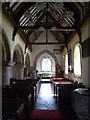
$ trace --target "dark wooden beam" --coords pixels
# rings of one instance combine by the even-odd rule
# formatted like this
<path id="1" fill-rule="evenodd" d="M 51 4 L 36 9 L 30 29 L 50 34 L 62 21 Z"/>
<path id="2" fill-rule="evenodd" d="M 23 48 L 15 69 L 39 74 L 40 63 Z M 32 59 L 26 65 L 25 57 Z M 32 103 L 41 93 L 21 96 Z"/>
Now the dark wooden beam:
<path id="1" fill-rule="evenodd" d="M 42 13 L 39 18 L 37 18 L 36 24 L 37 24 L 44 18 L 45 14 L 46 13 Z"/>
<path id="2" fill-rule="evenodd" d="M 32 53 L 32 45 L 30 43 L 29 46 L 28 46 Z"/>
<path id="3" fill-rule="evenodd" d="M 30 45 L 63 45 L 64 47 L 65 44 L 54 42 L 35 42 L 37 43 L 33 42 L 35 43 L 30 43 Z"/>
<path id="4" fill-rule="evenodd" d="M 15 26 L 12 37 L 12 41 L 14 41 L 18 28 L 16 27 Z"/>
<path id="5" fill-rule="evenodd" d="M 76 6 L 74 2 L 68 2 L 70 3 L 65 2 L 64 4 L 66 8 L 67 6 L 69 9 L 70 10 L 74 12 L 75 13 L 74 16 L 76 23 L 78 22 L 79 23 L 80 22 L 81 14 L 81 13 L 77 6 Z"/>
<path id="6" fill-rule="evenodd" d="M 39 11 L 38 13 L 37 11 L 36 18 L 33 19 L 33 22 L 37 22 L 37 21 L 41 16 L 43 14 L 42 11 Z M 41 21 L 40 19 L 39 22 Z"/>
<path id="7" fill-rule="evenodd" d="M 36 3 L 32 2 L 22 2 L 19 6 L 14 12 L 13 14 L 15 22 L 18 24 L 19 21 L 22 16 L 26 10 L 30 7 Z"/>
<path id="8" fill-rule="evenodd" d="M 38 35 L 36 35 L 37 36 L 37 39 L 34 40 L 33 42 L 35 42 L 38 38 L 41 35 L 42 31 L 37 31 L 40 32 Z M 36 34 L 36 33 L 35 34 Z"/>
<path id="9" fill-rule="evenodd" d="M 46 43 L 48 43 L 48 31 L 46 29 Z"/>
<path id="10" fill-rule="evenodd" d="M 59 32 L 51 31 L 50 31 L 54 37 L 55 37 L 58 42 L 62 41 L 61 40 L 61 38 L 56 35 L 60 33 Z"/>
<path id="11" fill-rule="evenodd" d="M 27 40 L 27 41 L 25 45 L 25 53 L 27 48 L 28 47 L 32 53 L 32 46 L 29 41 L 29 39 L 30 35 L 34 33 L 34 29 L 33 31 L 29 31 L 25 36 Z"/>
<path id="12" fill-rule="evenodd" d="M 56 20 L 57 22 L 58 20 L 58 15 L 59 15 L 57 11 L 58 10 L 53 10 L 53 5 L 51 4 L 49 4 L 49 6 L 51 10 L 51 12 L 50 12 L 52 15 Z"/>
<path id="13" fill-rule="evenodd" d="M 32 35 L 30 34 L 33 34 L 34 30 L 30 31 L 26 34 L 26 39 L 30 39 L 28 38 Z"/>
<path id="14" fill-rule="evenodd" d="M 18 29 L 22 29 L 20 30 L 25 29 L 23 30 L 28 29 L 32 29 L 30 30 L 35 29 L 37 29 L 41 27 L 42 26 L 46 29 L 50 29 L 54 26 L 58 27 L 57 28 L 57 31 L 75 31 L 76 27 L 60 27 L 62 26 L 58 23 L 39 23 L 33 26 L 18 26 Z"/>
<path id="15" fill-rule="evenodd" d="M 47 13 L 50 18 L 55 22 L 58 22 L 52 14 L 52 13 L 49 12 Z"/>
<path id="16" fill-rule="evenodd" d="M 80 28 L 78 29 L 76 29 L 76 31 L 79 37 L 79 41 L 81 44 L 82 40 Z"/>
<path id="17" fill-rule="evenodd" d="M 10 8 L 11 16 L 13 13 L 13 9 L 17 4 L 19 2 L 15 2 Z"/>
<path id="18" fill-rule="evenodd" d="M 34 30 L 34 34 L 36 41 L 38 37 L 37 36 L 35 31 Z"/>
<path id="19" fill-rule="evenodd" d="M 25 54 L 26 52 L 27 46 L 29 48 L 32 53 L 32 46 L 28 40 L 25 45 Z"/>
<path id="20" fill-rule="evenodd" d="M 12 10 L 18 3 L 19 2 L 15 2 L 10 8 Z"/>

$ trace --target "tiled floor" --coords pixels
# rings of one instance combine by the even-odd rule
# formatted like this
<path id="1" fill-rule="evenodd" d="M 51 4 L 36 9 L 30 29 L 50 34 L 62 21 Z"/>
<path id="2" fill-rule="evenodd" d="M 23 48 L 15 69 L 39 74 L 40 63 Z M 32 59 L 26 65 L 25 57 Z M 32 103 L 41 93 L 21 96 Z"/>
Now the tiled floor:
<path id="1" fill-rule="evenodd" d="M 52 88 L 53 88 L 52 85 L 52 83 L 45 82 L 45 83 L 42 82 L 43 80 L 41 82 L 41 86 L 40 91 L 38 95 L 38 98 L 37 98 L 34 110 L 32 110 L 32 113 L 31 111 L 29 117 L 27 114 L 23 116 L 25 117 L 22 117 L 26 119 L 24 120 L 36 120 L 34 119 L 38 120 L 36 119 L 41 120 L 47 120 L 45 119 L 53 120 L 51 119 L 56 120 L 77 120 L 76 114 L 75 114 L 73 110 L 65 109 L 64 108 L 64 112 L 62 108 L 58 108 L 58 106 L 55 100 Z"/>
<path id="2" fill-rule="evenodd" d="M 43 79 L 45 80 L 41 80 L 41 87 L 36 101 L 35 108 L 33 109 L 38 110 L 55 110 L 68 111 L 72 111 L 72 109 L 70 105 L 65 105 L 67 104 L 64 105 L 63 103 L 63 105 L 59 103 L 60 104 L 57 103 L 55 97 L 53 93 L 54 93 L 53 90 L 53 84 L 51 82 L 47 82 L 51 80 L 49 79 L 45 79 L 47 80 Z"/>
<path id="3" fill-rule="evenodd" d="M 48 81 L 44 83 L 42 82 L 41 81 L 41 86 L 39 94 L 36 102 L 35 109 L 40 110 L 57 110 L 58 108 L 58 107 L 55 101 L 54 95 L 52 89 L 52 84 L 47 82 L 50 80 L 45 80 Z M 44 80 L 46 79 L 42 80 L 42 81 L 46 81 Z"/>

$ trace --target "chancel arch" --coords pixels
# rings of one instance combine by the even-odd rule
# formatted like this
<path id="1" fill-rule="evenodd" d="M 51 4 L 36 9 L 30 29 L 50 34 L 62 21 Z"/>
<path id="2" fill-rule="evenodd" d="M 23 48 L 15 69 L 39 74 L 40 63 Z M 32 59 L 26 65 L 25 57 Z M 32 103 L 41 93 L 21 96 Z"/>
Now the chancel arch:
<path id="1" fill-rule="evenodd" d="M 47 58 L 50 58 L 51 61 L 53 61 L 54 64 L 54 68 L 53 69 L 54 70 L 54 75 L 56 71 L 56 68 L 58 64 L 60 68 L 60 66 L 58 62 L 58 60 L 57 57 L 55 56 L 55 54 L 53 54 L 51 51 L 48 50 L 44 50 L 39 53 L 34 60 L 33 65 L 34 69 L 37 69 L 37 63 L 39 58 L 40 58 L 40 56 L 47 57 Z M 39 70 L 41 70 L 41 68 Z M 44 56 L 45 55 L 45 56 Z M 52 60 L 51 59 L 52 59 Z"/>

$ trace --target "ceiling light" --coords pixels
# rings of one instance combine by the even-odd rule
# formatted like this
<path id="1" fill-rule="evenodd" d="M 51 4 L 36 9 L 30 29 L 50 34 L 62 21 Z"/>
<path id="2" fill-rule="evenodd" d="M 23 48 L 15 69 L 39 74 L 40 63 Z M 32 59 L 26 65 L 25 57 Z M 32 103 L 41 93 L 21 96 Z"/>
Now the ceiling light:
<path id="1" fill-rule="evenodd" d="M 61 2 L 58 2 L 54 4 L 54 9 L 59 10 L 63 8 L 64 6 L 65 5 Z"/>
<path id="2" fill-rule="evenodd" d="M 28 11 L 26 11 L 24 15 L 24 16 L 28 18 L 32 18 L 32 16 L 30 12 Z"/>
<path id="3" fill-rule="evenodd" d="M 67 13 L 65 15 L 66 18 L 69 18 L 74 16 L 74 12 L 70 11 L 67 11 Z"/>
<path id="4" fill-rule="evenodd" d="M 56 31 L 57 29 L 54 25 L 51 29 L 52 31 Z"/>
<path id="5" fill-rule="evenodd" d="M 62 27 L 68 27 L 70 25 L 66 22 L 64 20 L 61 24 Z"/>
<path id="6" fill-rule="evenodd" d="M 37 2 L 35 5 L 36 8 L 40 10 L 43 10 L 45 8 L 45 4 L 42 2 Z"/>
<path id="7" fill-rule="evenodd" d="M 36 24 L 30 20 L 29 19 L 28 25 L 30 26 L 34 26 Z"/>
<path id="8" fill-rule="evenodd" d="M 44 31 L 45 30 L 43 26 L 42 25 L 41 27 L 37 29 L 40 31 Z"/>

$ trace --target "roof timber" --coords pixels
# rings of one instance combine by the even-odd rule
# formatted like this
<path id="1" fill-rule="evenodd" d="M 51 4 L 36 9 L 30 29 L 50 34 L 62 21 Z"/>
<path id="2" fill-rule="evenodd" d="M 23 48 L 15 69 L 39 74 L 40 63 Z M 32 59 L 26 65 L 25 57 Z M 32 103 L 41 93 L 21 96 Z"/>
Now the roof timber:
<path id="1" fill-rule="evenodd" d="M 77 29 L 79 29 L 80 21 L 82 20 L 81 17 L 82 13 L 86 11 L 87 12 L 86 10 L 88 10 L 87 6 L 87 4 L 85 8 L 85 3 L 77 3 L 69 2 L 64 3 L 64 8 L 59 10 L 54 10 L 54 3 L 52 2 L 45 3 L 44 2 L 45 6 L 44 10 L 38 10 L 36 6 L 35 8 L 35 2 L 31 2 L 27 3 L 24 2 L 20 3 L 16 2 L 18 3 L 10 4 L 6 4 L 5 7 L 7 12 L 8 10 L 10 15 L 13 15 L 13 18 L 17 26 L 16 27 L 16 31 L 14 27 L 14 37 L 17 31 L 18 32 L 23 32 L 23 35 L 26 39 L 27 42 L 28 40 L 32 34 L 36 37 L 33 37 L 37 40 L 38 37 L 36 33 L 35 34 L 35 30 L 39 33 L 38 29 L 41 25 L 42 26 L 46 29 L 48 29 L 52 32 L 50 29 L 54 26 L 58 27 L 57 28 L 57 31 L 55 31 L 57 34 L 54 34 L 56 39 L 58 38 L 57 36 L 60 32 L 60 37 L 59 36 L 58 43 L 60 39 L 64 36 L 64 38 L 59 42 L 63 43 L 67 43 L 70 37 L 74 30 L 75 31 L 76 31 L 80 38 L 81 40 L 81 31 Z M 65 11 L 63 10 L 70 11 L 74 12 L 74 16 L 71 18 L 66 18 L 64 17 Z M 28 10 L 29 10 L 32 16 L 32 18 L 27 19 L 24 17 L 24 13 Z M 63 21 L 63 20 L 68 23 L 69 26 L 67 27 L 62 27 L 61 25 Z M 36 24 L 33 26 L 29 26 L 29 19 Z M 34 42 L 36 41 L 32 40 L 30 41 Z M 11 14 L 10 14 L 10 10 L 11 10 Z M 62 41 L 63 39 L 64 41 L 64 42 Z"/>
<path id="2" fill-rule="evenodd" d="M 59 45 L 64 46 L 66 45 L 58 42 L 34 42 L 29 44 L 34 45 Z"/>
<path id="3" fill-rule="evenodd" d="M 20 19 L 26 10 L 30 7 L 36 3 L 34 3 L 30 2 L 32 3 L 24 2 L 19 6 L 18 10 L 17 8 L 16 10 L 13 14 L 14 18 L 16 22 L 19 22 Z M 21 6 L 21 7 L 20 8 L 20 6 Z"/>
<path id="4" fill-rule="evenodd" d="M 22 30 L 29 29 L 27 30 L 31 29 L 32 30 L 37 29 L 42 26 L 46 29 L 50 29 L 54 26 L 58 27 L 57 28 L 56 32 L 57 31 L 74 31 L 78 28 L 74 27 L 61 27 L 61 25 L 57 23 L 38 23 L 37 25 L 31 26 L 18 26 L 17 28 Z"/>

